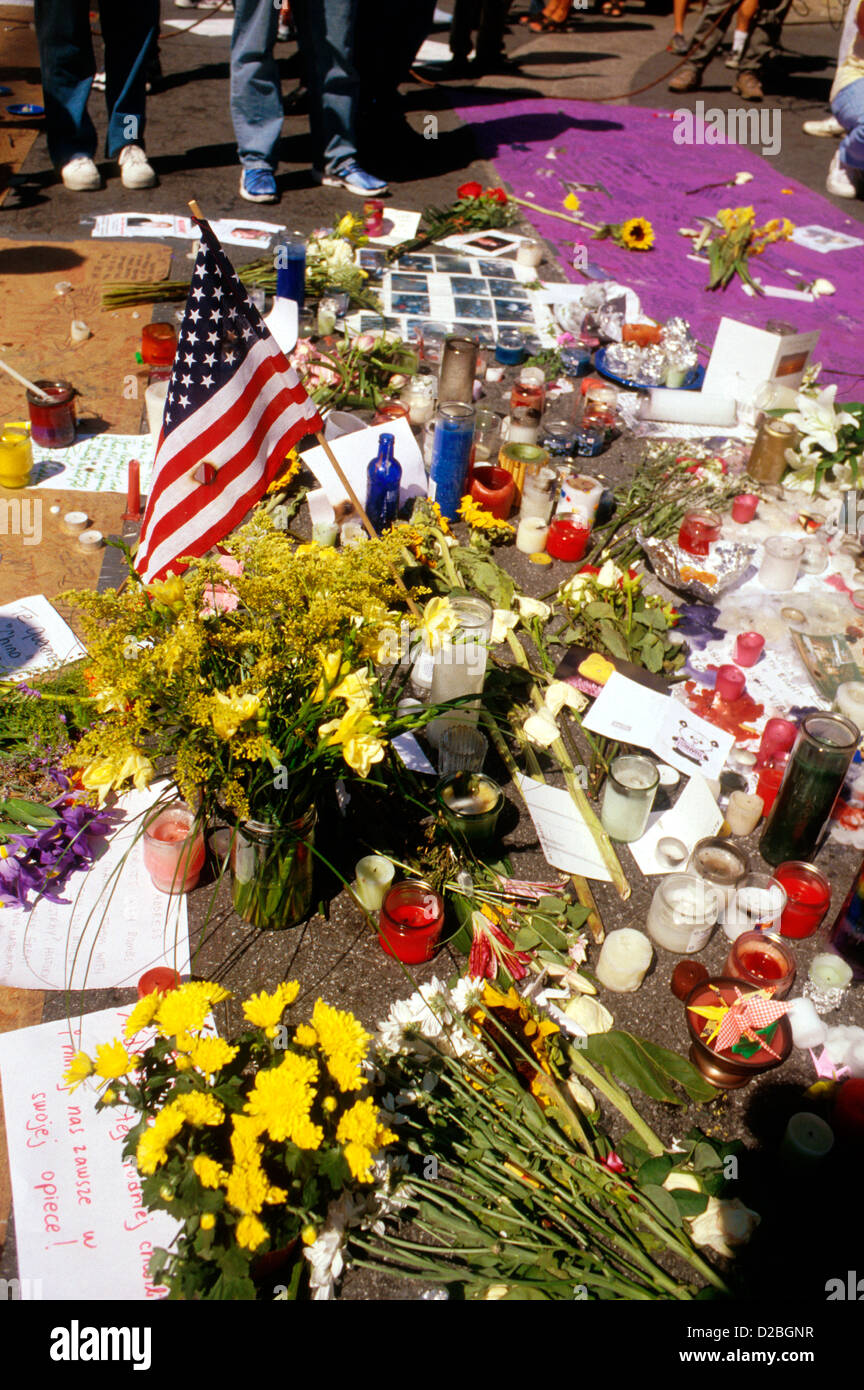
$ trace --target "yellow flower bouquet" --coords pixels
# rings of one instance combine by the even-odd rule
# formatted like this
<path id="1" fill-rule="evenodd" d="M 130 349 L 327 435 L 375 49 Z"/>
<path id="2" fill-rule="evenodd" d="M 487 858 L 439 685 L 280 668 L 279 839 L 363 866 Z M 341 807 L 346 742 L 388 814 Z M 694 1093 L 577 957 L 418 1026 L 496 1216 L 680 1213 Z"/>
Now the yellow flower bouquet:
<path id="1" fill-rule="evenodd" d="M 149 1271 L 155 1282 L 164 1281 L 173 1299 L 242 1299 L 303 1296 L 309 1273 L 313 1286 L 331 1241 L 328 1221 L 335 1199 L 351 1198 L 356 1211 L 364 1210 L 376 1184 L 379 1151 L 396 1138 L 382 1122 L 367 1083 L 366 1060 L 370 1038 L 355 1017 L 318 999 L 308 1020 L 292 1027 L 281 1021 L 300 990 L 297 981 L 284 981 L 271 993 L 255 993 L 242 1004 L 243 1019 L 252 1026 L 230 1043 L 211 1035 L 206 1024 L 211 1008 L 231 997 L 220 984 L 195 981 L 168 992 L 147 994 L 133 1009 L 122 1039 L 97 1046 L 95 1059 L 79 1051 L 64 1078 L 70 1087 L 97 1084 L 97 1107 L 120 1107 L 139 1120 L 129 1128 L 123 1157 L 133 1158 L 142 1178 L 142 1198 L 149 1210 L 166 1210 L 181 1226 L 172 1250 L 156 1250 Z M 266 1284 L 265 1254 L 281 1260 L 280 1285 Z"/>
<path id="2" fill-rule="evenodd" d="M 325 786 L 340 777 L 365 778 L 385 765 L 391 736 L 423 721 L 396 713 L 399 690 L 384 688 L 374 666 L 385 632 L 398 626 L 401 615 L 390 610 L 400 597 L 392 569 L 402 550 L 397 533 L 337 550 L 297 542 L 275 529 L 265 515 L 258 514 L 225 543 L 225 554 L 191 562 L 185 574 L 144 586 L 135 575 L 122 592 L 68 594 L 79 613 L 90 653 L 85 678 L 99 716 L 69 756 L 71 765 L 100 800 L 132 781 L 140 790 L 158 770 L 174 780 L 181 796 L 204 817 L 218 811 L 236 824 L 232 854 L 235 907 L 256 925 L 288 926 L 307 915 L 312 893 L 315 805 Z"/>

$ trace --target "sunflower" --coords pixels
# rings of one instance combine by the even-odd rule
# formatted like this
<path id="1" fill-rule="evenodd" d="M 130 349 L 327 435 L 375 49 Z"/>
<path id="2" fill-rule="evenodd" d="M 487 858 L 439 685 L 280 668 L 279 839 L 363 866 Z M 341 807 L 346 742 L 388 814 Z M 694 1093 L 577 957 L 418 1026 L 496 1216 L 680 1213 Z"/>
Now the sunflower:
<path id="1" fill-rule="evenodd" d="M 649 250 L 654 244 L 654 231 L 652 225 L 645 218 L 635 217 L 621 224 L 619 231 L 620 243 L 629 249 L 638 250 Z"/>

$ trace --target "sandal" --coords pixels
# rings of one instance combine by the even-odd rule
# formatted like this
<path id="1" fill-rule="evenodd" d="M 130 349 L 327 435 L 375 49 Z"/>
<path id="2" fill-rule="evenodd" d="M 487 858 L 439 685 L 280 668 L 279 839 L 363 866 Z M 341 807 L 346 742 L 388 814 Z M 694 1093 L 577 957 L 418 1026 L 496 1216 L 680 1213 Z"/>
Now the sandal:
<path id="1" fill-rule="evenodd" d="M 618 2 L 618 0 L 605 0 L 601 7 L 602 14 L 608 17 L 618 18 L 623 17 L 624 11 L 623 7 Z"/>
<path id="2" fill-rule="evenodd" d="M 566 21 L 555 21 L 542 17 L 539 19 L 529 20 L 528 27 L 532 32 L 541 33 L 560 33 L 565 31 L 566 27 Z"/>

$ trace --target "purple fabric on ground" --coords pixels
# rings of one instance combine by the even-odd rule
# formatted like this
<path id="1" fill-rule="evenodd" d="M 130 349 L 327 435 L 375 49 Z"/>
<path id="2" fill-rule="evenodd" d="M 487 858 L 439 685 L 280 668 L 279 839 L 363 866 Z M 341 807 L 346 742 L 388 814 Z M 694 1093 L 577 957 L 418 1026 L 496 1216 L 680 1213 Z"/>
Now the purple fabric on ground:
<path id="1" fill-rule="evenodd" d="M 673 112 L 571 101 L 558 104 L 538 99 L 458 108 L 461 119 L 472 126 L 480 155 L 492 161 L 514 195 L 562 211 L 567 181 L 602 184 L 609 192 L 578 192 L 581 216 L 591 223 L 617 223 L 635 216 L 646 216 L 655 230 L 655 246 L 648 252 L 631 252 L 607 240 L 592 240 L 590 231 L 528 209 L 522 211 L 554 247 L 564 271 L 573 282 L 584 278 L 572 269 L 573 241 L 585 243 L 589 261 L 639 293 L 644 313 L 661 321 L 679 315 L 689 320 L 694 336 L 710 348 L 722 315 L 763 327 L 770 318 L 792 323 L 799 331 L 822 330 L 812 359 L 823 364 L 821 381 L 838 383 L 838 399 L 861 399 L 864 370 L 862 294 L 864 290 L 864 247 L 820 253 L 791 242 L 779 242 L 751 260 L 751 271 L 770 286 L 796 287 L 787 268 L 809 281 L 824 276 L 836 286 L 836 295 L 811 302 L 746 295 L 738 278 L 724 290 L 707 292 L 707 266 L 688 259 L 693 244 L 678 229 L 699 226 L 695 219 L 727 207 L 754 206 L 758 225 L 783 216 L 799 226 L 818 224 L 860 238 L 863 228 L 831 203 L 773 168 L 771 161 L 745 145 L 675 144 L 672 132 L 683 129 Z M 743 170 L 755 175 L 750 183 L 686 196 L 689 189 L 728 178 Z M 711 117 L 702 132 L 714 138 Z"/>

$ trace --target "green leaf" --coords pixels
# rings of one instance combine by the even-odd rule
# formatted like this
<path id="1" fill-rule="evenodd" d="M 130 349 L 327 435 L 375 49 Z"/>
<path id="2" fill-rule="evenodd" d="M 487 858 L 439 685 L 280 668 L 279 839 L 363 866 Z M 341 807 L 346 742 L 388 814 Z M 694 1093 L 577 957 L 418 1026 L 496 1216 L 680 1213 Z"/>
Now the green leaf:
<path id="1" fill-rule="evenodd" d="M 685 1103 L 673 1083 L 680 1084 L 692 1099 L 703 1101 L 716 1098 L 717 1090 L 703 1079 L 689 1061 L 677 1054 L 621 1030 L 590 1036 L 585 1050 L 589 1060 L 602 1064 L 619 1081 L 631 1086 L 652 1098 L 667 1103 L 680 1105 Z"/>
<path id="2" fill-rule="evenodd" d="M 607 649 L 612 655 L 625 660 L 629 657 L 628 648 L 620 632 L 608 619 L 603 619 L 600 624 L 600 635 Z"/>
<path id="3" fill-rule="evenodd" d="M 676 1188 L 670 1194 L 677 1205 L 682 1217 L 694 1217 L 699 1215 L 707 1209 L 709 1198 L 705 1192 L 696 1192 L 691 1190 Z"/>
<path id="4" fill-rule="evenodd" d="M 588 604 L 583 611 L 584 615 L 591 619 L 611 618 L 615 618 L 615 611 L 612 605 L 600 600 L 596 600 Z"/>
<path id="5" fill-rule="evenodd" d="M 21 823 L 48 826 L 60 819 L 58 813 L 51 808 L 31 801 L 15 798 L 11 798 L 0 804 L 0 812 L 11 820 Z"/>
<path id="6" fill-rule="evenodd" d="M 663 1214 L 674 1227 L 681 1227 L 683 1218 L 679 1206 L 672 1193 L 657 1185 L 649 1184 L 642 1188 L 643 1195 L 651 1201 Z"/>
<path id="7" fill-rule="evenodd" d="M 538 932 L 530 926 L 523 926 L 517 933 L 514 939 L 514 945 L 517 950 L 524 951 L 530 950 L 540 942 L 541 938 Z"/>
<path id="8" fill-rule="evenodd" d="M 639 1166 L 637 1177 L 639 1185 L 643 1187 L 647 1184 L 662 1186 L 663 1182 L 674 1166 L 672 1157 L 666 1153 L 650 1159 Z"/>
<path id="9" fill-rule="evenodd" d="M 490 559 L 482 556 L 468 547 L 458 546 L 451 549 L 450 556 L 468 586 L 492 601 L 495 607 L 511 610 L 515 589 L 515 582 L 508 574 Z"/>
<path id="10" fill-rule="evenodd" d="M 722 1158 L 709 1142 L 703 1141 L 696 1144 L 693 1159 L 694 1170 L 698 1173 L 722 1167 Z"/>

